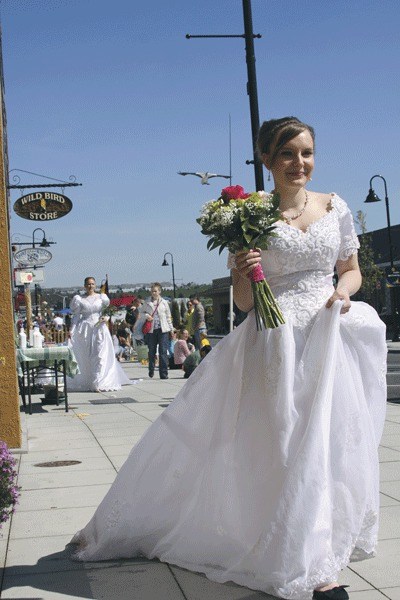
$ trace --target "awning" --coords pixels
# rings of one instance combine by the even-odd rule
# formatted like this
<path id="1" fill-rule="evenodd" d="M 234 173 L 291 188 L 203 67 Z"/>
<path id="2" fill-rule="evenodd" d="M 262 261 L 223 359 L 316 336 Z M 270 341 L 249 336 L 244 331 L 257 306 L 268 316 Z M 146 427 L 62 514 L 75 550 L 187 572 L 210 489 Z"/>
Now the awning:
<path id="1" fill-rule="evenodd" d="M 110 305 L 116 307 L 125 307 L 130 305 L 136 298 L 136 296 L 132 295 L 127 295 L 129 296 L 124 296 L 111 299 L 110 301 Z"/>

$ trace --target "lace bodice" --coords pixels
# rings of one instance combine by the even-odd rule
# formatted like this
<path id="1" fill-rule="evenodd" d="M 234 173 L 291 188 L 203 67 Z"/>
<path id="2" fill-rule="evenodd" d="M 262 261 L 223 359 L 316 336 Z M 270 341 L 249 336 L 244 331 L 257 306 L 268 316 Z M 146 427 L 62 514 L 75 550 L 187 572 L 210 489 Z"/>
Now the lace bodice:
<path id="1" fill-rule="evenodd" d="M 262 252 L 262 264 L 265 276 L 286 318 L 290 318 L 298 326 L 306 326 L 333 291 L 333 272 L 337 260 L 345 260 L 358 251 L 359 245 L 352 216 L 346 202 L 336 195 L 332 193 L 331 210 L 321 218 L 311 223 L 305 232 L 282 221 L 278 222 L 275 231 L 276 235 L 270 239 L 268 250 Z M 228 268 L 234 267 L 234 255 L 230 254 L 228 260 Z"/>
<path id="2" fill-rule="evenodd" d="M 97 323 L 101 315 L 103 309 L 107 307 L 110 302 L 106 294 L 93 294 L 95 295 L 82 297 L 78 295 L 74 296 L 71 302 L 70 307 L 74 316 L 74 322 L 80 320 L 84 320 L 94 324 Z"/>

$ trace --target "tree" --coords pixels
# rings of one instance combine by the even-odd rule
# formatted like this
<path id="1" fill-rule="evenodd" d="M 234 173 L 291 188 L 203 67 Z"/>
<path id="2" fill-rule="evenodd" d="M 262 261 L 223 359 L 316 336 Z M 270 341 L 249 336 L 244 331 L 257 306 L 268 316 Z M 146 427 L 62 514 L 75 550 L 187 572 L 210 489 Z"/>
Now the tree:
<path id="1" fill-rule="evenodd" d="M 186 303 L 184 299 L 182 299 L 180 303 L 180 311 L 181 321 L 184 322 L 186 317 L 187 311 Z"/>
<path id="2" fill-rule="evenodd" d="M 376 290 L 379 288 L 381 281 L 385 276 L 384 272 L 376 265 L 374 258 L 374 253 L 372 243 L 372 235 L 367 233 L 366 216 L 360 209 L 356 215 L 356 222 L 359 226 L 361 230 L 360 243 L 360 248 L 358 252 L 358 256 L 361 273 L 363 278 L 362 285 L 359 291 L 361 297 L 368 303 L 374 304 L 373 300 L 376 296 Z"/>
<path id="3" fill-rule="evenodd" d="M 174 299 L 171 304 L 171 315 L 174 328 L 179 329 L 181 326 L 181 318 L 179 302 L 175 299 Z"/>

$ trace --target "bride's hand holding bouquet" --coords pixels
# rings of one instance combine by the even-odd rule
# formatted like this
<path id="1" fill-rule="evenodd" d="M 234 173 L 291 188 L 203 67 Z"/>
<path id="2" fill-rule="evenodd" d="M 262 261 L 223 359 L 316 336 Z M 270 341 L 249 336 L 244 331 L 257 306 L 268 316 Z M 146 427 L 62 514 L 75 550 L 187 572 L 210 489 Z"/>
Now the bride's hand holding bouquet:
<path id="1" fill-rule="evenodd" d="M 101 324 L 108 324 L 109 320 L 110 320 L 110 316 L 108 315 L 102 315 L 99 319 L 98 323 L 99 327 Z"/>
<path id="2" fill-rule="evenodd" d="M 235 266 L 241 276 L 250 279 L 252 270 L 257 267 L 257 265 L 261 263 L 261 254 L 260 249 L 256 248 L 251 250 L 243 250 L 236 252 L 235 257 Z"/>

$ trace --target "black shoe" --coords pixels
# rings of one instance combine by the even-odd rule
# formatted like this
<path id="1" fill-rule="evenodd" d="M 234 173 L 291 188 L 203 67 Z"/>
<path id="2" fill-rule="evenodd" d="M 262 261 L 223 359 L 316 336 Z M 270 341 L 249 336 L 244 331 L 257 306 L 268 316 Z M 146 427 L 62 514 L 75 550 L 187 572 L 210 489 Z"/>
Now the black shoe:
<path id="1" fill-rule="evenodd" d="M 149 377 L 152 378 L 153 378 L 154 374 L 154 372 L 149 372 Z"/>
<path id="2" fill-rule="evenodd" d="M 313 600 L 349 600 L 349 596 L 345 589 L 350 586 L 344 585 L 346 586 L 337 586 L 329 590 L 325 591 L 313 591 Z"/>
<path id="3" fill-rule="evenodd" d="M 161 376 L 160 374 L 160 379 L 167 379 L 170 377 L 166 376 Z"/>

